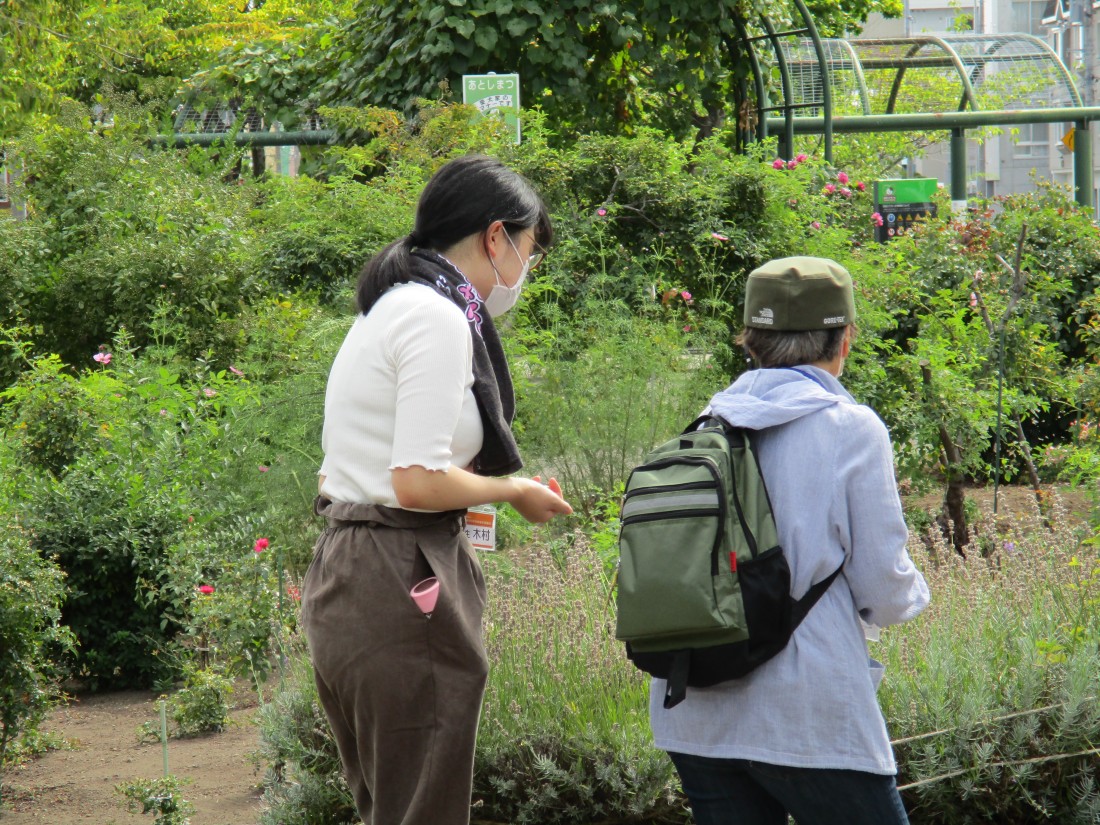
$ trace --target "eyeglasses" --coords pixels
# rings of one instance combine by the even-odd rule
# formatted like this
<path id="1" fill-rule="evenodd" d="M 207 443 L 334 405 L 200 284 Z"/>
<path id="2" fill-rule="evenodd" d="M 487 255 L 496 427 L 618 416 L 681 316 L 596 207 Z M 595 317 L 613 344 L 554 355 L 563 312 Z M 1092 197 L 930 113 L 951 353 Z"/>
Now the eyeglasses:
<path id="1" fill-rule="evenodd" d="M 512 224 L 521 234 L 527 234 L 531 239 L 534 250 L 528 257 L 528 271 L 533 271 L 543 262 L 547 255 L 547 250 L 538 243 L 533 232 L 530 232 L 530 228 L 522 227 Z"/>
<path id="2" fill-rule="evenodd" d="M 543 261 L 546 258 L 547 252 L 538 242 L 533 240 L 534 250 L 528 259 L 529 271 L 535 270 Z"/>

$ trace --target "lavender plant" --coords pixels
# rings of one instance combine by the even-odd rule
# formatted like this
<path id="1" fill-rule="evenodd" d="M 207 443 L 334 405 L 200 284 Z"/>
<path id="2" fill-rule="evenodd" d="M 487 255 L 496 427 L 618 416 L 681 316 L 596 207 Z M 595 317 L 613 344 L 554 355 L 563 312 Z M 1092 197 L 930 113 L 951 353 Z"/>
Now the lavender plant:
<path id="1" fill-rule="evenodd" d="M 1092 825 L 1100 814 L 1100 788 L 1096 770 L 1100 755 L 1100 702 L 1095 675 L 1100 671 L 1100 567 L 1095 534 L 1073 521 L 1055 500 L 1052 530 L 1038 511 L 1020 518 L 981 516 L 976 527 L 995 547 L 989 558 L 957 556 L 936 533 L 932 556 L 914 545 L 913 555 L 930 560 L 924 566 L 934 598 L 931 607 L 915 623 L 887 631 L 882 649 L 888 670 L 880 698 L 894 739 L 900 768 L 899 783 L 915 825 L 932 825 L 989 822 L 1056 822 L 1068 825 Z"/>

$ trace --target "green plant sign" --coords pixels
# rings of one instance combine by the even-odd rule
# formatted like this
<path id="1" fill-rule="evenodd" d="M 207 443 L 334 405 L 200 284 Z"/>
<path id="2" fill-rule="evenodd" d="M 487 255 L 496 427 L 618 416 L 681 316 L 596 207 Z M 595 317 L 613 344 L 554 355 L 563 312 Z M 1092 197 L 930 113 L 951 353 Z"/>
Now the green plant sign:
<path id="1" fill-rule="evenodd" d="M 497 75 L 495 72 L 483 75 L 464 75 L 462 80 L 463 96 L 463 103 L 475 106 L 484 115 L 501 117 L 514 135 L 515 144 L 520 144 L 520 91 L 518 74 Z"/>
<path id="2" fill-rule="evenodd" d="M 882 220 L 876 218 L 875 239 L 880 242 L 886 242 L 896 237 L 907 234 L 918 220 L 936 215 L 936 205 L 931 201 L 938 187 L 938 181 L 933 178 L 915 178 L 913 179 L 888 179 L 876 181 L 874 185 L 875 210 Z"/>

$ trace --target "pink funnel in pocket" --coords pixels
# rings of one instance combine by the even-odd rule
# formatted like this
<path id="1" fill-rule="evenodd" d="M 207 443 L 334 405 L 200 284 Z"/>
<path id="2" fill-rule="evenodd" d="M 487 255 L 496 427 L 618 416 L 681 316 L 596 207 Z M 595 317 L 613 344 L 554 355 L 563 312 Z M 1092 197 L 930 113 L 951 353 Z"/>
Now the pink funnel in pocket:
<path id="1" fill-rule="evenodd" d="M 423 613 L 428 614 L 432 613 L 436 605 L 439 591 L 439 583 L 437 577 L 431 577 L 423 580 L 414 586 L 410 592 L 411 596 Z"/>

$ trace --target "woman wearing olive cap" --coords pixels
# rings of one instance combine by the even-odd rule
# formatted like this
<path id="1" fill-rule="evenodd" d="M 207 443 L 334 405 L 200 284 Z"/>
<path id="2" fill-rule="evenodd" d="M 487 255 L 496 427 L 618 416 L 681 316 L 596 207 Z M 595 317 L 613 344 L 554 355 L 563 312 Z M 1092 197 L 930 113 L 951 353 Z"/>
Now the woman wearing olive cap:
<path id="1" fill-rule="evenodd" d="M 868 657 L 865 625 L 884 626 L 911 620 L 927 606 L 930 592 L 906 551 L 907 532 L 896 487 L 891 444 L 885 426 L 871 409 L 857 403 L 838 381 L 852 343 L 855 310 L 851 276 L 842 266 L 829 259 L 797 257 L 775 260 L 750 273 L 746 288 L 743 332 L 738 339 L 759 366 L 713 397 L 708 410 L 733 425 L 754 430 L 760 466 L 768 487 L 779 536 L 790 565 L 795 599 L 842 565 L 842 571 L 795 631 L 786 649 L 745 677 L 708 688 L 690 688 L 684 701 L 672 709 L 664 709 L 665 680 L 653 679 L 650 713 L 655 743 L 671 754 L 698 825 L 786 825 L 790 814 L 799 825 L 903 825 L 908 821 L 896 787 L 896 763 L 875 694 L 883 667 Z"/>

